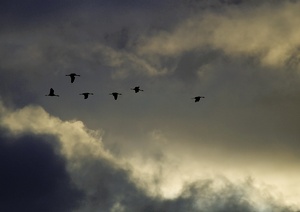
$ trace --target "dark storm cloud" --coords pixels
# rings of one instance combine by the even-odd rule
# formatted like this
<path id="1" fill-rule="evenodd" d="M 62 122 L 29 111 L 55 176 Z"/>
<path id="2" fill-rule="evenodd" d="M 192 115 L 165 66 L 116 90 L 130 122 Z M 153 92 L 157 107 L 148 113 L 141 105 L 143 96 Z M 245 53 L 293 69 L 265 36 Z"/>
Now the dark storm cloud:
<path id="1" fill-rule="evenodd" d="M 167 199 L 157 193 L 152 193 L 153 187 L 159 190 L 159 182 L 162 177 L 158 172 L 153 182 L 149 184 L 141 178 L 145 175 L 136 175 L 132 174 L 137 167 L 133 167 L 121 161 L 106 152 L 99 138 L 78 122 L 64 122 L 55 117 L 51 116 L 41 108 L 29 106 L 28 107 L 14 112 L 1 108 L 2 125 L 11 131 L 2 131 L 0 135 L 0 163 L 1 167 L 0 184 L 2 189 L 0 193 L 0 199 L 3 203 L 0 207 L 4 211 L 18 211 L 20 207 L 33 211 L 76 211 L 80 212 L 101 211 L 121 211 L 130 212 L 151 211 L 155 212 L 164 211 L 184 212 L 188 211 L 192 212 L 205 211 L 220 212 L 277 211 L 291 212 L 295 210 L 286 203 L 267 187 L 257 186 L 253 180 L 232 182 L 224 177 L 193 180 L 186 181 L 181 191 L 172 199 Z M 158 157 L 157 164 L 164 155 L 163 151 L 158 151 Z M 52 134 L 59 135 L 59 139 L 52 138 Z M 42 132 L 48 132 L 47 137 Z M 153 155 L 157 154 L 154 150 Z"/>
<path id="2" fill-rule="evenodd" d="M 206 180 L 188 181 L 179 194 L 174 199 L 168 199 L 148 193 L 148 187 L 143 185 L 143 179 L 132 178 L 130 166 L 118 166 L 109 159 L 100 157 L 89 157 L 100 146 L 94 146 L 95 139 L 86 143 L 80 135 L 83 131 L 79 128 L 72 129 L 72 124 L 67 122 L 60 122 L 47 114 L 43 115 L 40 110 L 32 120 L 32 130 L 40 133 L 46 131 L 60 134 L 57 130 L 62 130 L 69 140 L 57 140 L 50 136 L 38 135 L 34 136 L 30 134 L 30 127 L 26 128 L 29 132 L 15 137 L 1 134 L 0 153 L 1 172 L 0 181 L 2 188 L 0 198 L 6 203 L 1 205 L 4 211 L 9 207 L 18 211 L 19 207 L 28 208 L 32 211 L 48 211 L 38 204 L 43 201 L 43 206 L 47 206 L 50 211 L 76 211 L 80 212 L 99 211 L 124 211 L 132 212 L 147 211 L 157 212 L 162 211 L 187 212 L 209 211 L 216 212 L 240 212 L 261 211 L 265 211 L 291 212 L 296 210 L 273 197 L 272 191 L 255 187 L 253 181 L 239 182 L 234 183 L 222 178 L 221 182 L 215 179 Z M 7 117 L 3 117 L 8 126 L 15 127 L 14 120 L 23 121 L 32 115 L 28 110 L 21 110 L 14 114 L 9 115 L 12 119 L 8 122 Z M 68 154 L 75 154 L 68 159 L 64 159 L 64 150 L 59 157 L 55 152 L 59 147 L 68 145 L 73 148 L 66 147 Z M 70 177 L 75 180 L 76 186 L 84 191 L 84 198 L 70 181 Z M 71 172 L 67 174 L 65 168 L 67 162 Z M 162 176 L 158 175 L 158 182 Z M 79 125 L 74 123 L 74 127 Z"/>
<path id="3" fill-rule="evenodd" d="M 83 197 L 83 193 L 77 189 L 71 181 L 65 166 L 65 160 L 55 152 L 55 148 L 53 144 L 58 145 L 57 140 L 51 136 L 46 136 L 22 135 L 17 137 L 13 137 L 1 129 L 0 136 L 0 167 L 1 171 L 0 180 L 0 211 L 7 211 L 71 211 L 78 207 L 80 201 Z"/>

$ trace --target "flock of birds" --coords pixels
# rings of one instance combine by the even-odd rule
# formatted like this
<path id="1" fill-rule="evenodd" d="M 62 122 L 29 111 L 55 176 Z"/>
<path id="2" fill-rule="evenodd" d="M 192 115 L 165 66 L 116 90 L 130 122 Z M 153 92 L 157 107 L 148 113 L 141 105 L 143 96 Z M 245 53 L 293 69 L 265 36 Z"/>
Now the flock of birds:
<path id="1" fill-rule="evenodd" d="M 81 76 L 75 73 L 72 73 L 65 76 L 69 76 L 71 79 L 71 83 L 74 83 L 76 77 Z M 59 97 L 59 95 L 55 94 L 54 89 L 52 88 L 50 88 L 49 94 L 45 95 L 46 96 L 54 96 Z M 115 92 L 111 92 L 113 93 L 108 94 L 113 96 L 115 100 L 117 100 L 119 95 L 123 95 L 121 93 Z M 85 92 L 78 95 L 84 95 L 84 99 L 86 99 L 90 96 L 88 95 L 93 95 L 94 94 L 89 92 Z M 140 87 L 138 86 L 135 87 L 130 89 L 133 90 L 137 93 L 145 90 L 140 89 Z M 201 98 L 206 98 L 203 96 L 198 96 L 191 98 L 194 99 L 195 102 L 199 102 Z"/>

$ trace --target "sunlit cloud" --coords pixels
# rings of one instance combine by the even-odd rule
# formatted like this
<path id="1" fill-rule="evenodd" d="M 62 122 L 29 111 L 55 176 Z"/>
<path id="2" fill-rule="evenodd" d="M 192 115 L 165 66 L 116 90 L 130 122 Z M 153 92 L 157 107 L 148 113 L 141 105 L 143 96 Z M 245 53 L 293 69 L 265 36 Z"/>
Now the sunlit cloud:
<path id="1" fill-rule="evenodd" d="M 188 178 L 188 173 L 181 178 L 179 173 L 184 170 L 180 166 L 180 159 L 175 160 L 174 155 L 167 151 L 160 151 L 161 148 L 168 149 L 168 141 L 161 131 L 155 130 L 150 133 L 148 138 L 154 142 L 154 146 L 150 150 L 144 159 L 135 156 L 121 159 L 114 156 L 104 148 L 100 132 L 87 129 L 81 121 L 64 121 L 50 115 L 42 108 L 38 106 L 30 106 L 17 110 L 11 110 L 1 105 L 1 127 L 7 129 L 11 136 L 18 136 L 26 134 L 32 134 L 40 136 L 51 135 L 57 137 L 61 146 L 60 153 L 66 159 L 68 171 L 72 180 L 78 188 L 85 192 L 83 204 L 77 211 L 87 211 L 99 209 L 122 211 L 123 210 L 139 211 L 148 208 L 158 211 L 162 210 L 173 211 L 193 211 L 204 210 L 215 211 L 219 210 L 230 211 L 233 207 L 238 211 L 272 211 L 276 208 L 280 211 L 295 211 L 291 206 L 285 206 L 284 199 L 274 193 L 272 189 L 248 180 L 238 180 L 234 183 L 224 177 L 216 176 L 207 178 L 203 176 Z"/>
<path id="2" fill-rule="evenodd" d="M 300 32 L 297 26 L 299 25 L 299 11 L 300 4 L 296 2 L 294 3 L 284 3 L 279 5 L 275 4 L 274 5 L 268 4 L 258 7 L 248 8 L 230 7 L 226 9 L 221 13 L 205 11 L 202 14 L 183 21 L 172 31 L 163 31 L 153 36 L 143 38 L 138 49 L 141 54 L 153 54 L 172 57 L 178 56 L 186 52 L 207 48 L 219 50 L 232 57 L 237 57 L 241 56 L 257 58 L 263 66 L 279 68 L 287 66 L 299 69 L 297 61 L 300 41 L 299 36 Z"/>

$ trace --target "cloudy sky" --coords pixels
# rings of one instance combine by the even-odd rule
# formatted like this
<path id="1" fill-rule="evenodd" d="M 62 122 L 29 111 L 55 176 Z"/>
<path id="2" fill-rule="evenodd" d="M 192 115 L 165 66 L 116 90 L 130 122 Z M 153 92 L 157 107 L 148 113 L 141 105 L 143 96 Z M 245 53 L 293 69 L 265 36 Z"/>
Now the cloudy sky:
<path id="1" fill-rule="evenodd" d="M 296 0 L 134 0 L 47 0 L 43 1 L 1 0 L 0 5 L 0 121 L 0 211 L 91 212 L 97 211 L 120 212 L 138 212 L 142 211 L 165 212 L 196 212 L 201 211 L 224 212 L 295 212 L 300 210 L 300 174 L 299 163 L 300 113 L 300 2 Z M 72 84 L 66 75 L 74 72 L 81 75 Z M 59 97 L 47 97 L 50 88 L 54 88 Z M 94 95 L 85 100 L 80 94 L 93 91 Z M 196 104 L 191 98 L 200 95 L 206 97 Z M 110 92 L 119 92 L 123 95 L 115 101 Z M 130 89 L 140 85 L 144 92 L 135 93 Z"/>

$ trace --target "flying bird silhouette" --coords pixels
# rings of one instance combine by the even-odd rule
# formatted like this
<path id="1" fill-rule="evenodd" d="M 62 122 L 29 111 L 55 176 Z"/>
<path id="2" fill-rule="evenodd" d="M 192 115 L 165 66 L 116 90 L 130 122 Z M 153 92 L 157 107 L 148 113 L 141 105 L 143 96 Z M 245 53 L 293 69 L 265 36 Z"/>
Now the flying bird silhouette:
<path id="1" fill-rule="evenodd" d="M 206 98 L 203 96 L 198 96 L 191 98 L 195 100 L 195 102 L 199 102 L 201 98 Z"/>
<path id="2" fill-rule="evenodd" d="M 123 94 L 116 92 L 112 92 L 114 93 L 110 93 L 109 95 L 113 95 L 114 99 L 117 100 L 118 96 Z"/>
<path id="3" fill-rule="evenodd" d="M 145 91 L 139 88 L 141 87 L 137 86 L 133 88 L 130 89 L 133 90 L 136 92 L 134 93 L 138 93 L 140 91 Z"/>
<path id="4" fill-rule="evenodd" d="M 58 97 L 60 96 L 54 93 L 54 89 L 52 88 L 51 87 L 48 95 L 44 95 L 47 96 L 54 96 Z"/>
<path id="5" fill-rule="evenodd" d="M 71 82 L 72 84 L 75 80 L 76 75 L 77 76 L 81 76 L 79 75 L 76 74 L 76 73 L 72 73 L 65 76 L 70 76 L 71 80 Z"/>
<path id="6" fill-rule="evenodd" d="M 78 95 L 83 95 L 85 100 L 86 99 L 87 99 L 89 95 L 93 95 L 93 93 L 85 92 L 86 93 L 82 93 Z"/>

